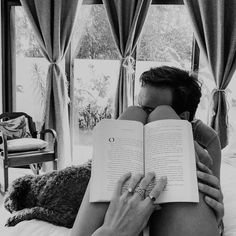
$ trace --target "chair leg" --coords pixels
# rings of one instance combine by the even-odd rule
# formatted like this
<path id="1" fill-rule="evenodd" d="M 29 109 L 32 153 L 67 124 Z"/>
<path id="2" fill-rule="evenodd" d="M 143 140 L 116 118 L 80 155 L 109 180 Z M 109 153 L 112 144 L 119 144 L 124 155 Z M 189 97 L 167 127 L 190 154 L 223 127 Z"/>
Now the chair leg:
<path id="1" fill-rule="evenodd" d="M 57 170 L 57 159 L 53 161 L 53 170 Z"/>
<path id="2" fill-rule="evenodd" d="M 39 175 L 40 165 L 42 164 L 36 163 L 32 164 L 30 164 L 30 168 L 32 171 L 34 175 Z"/>
<path id="3" fill-rule="evenodd" d="M 8 189 L 9 179 L 8 172 L 8 168 L 7 166 L 6 168 L 4 164 L 4 183 L 3 190 L 5 193 Z"/>

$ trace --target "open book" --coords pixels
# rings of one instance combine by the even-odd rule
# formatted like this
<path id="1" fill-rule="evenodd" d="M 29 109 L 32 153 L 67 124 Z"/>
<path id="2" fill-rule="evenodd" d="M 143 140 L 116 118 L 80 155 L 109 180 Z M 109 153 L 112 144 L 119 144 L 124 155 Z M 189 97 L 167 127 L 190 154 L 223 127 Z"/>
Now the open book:
<path id="1" fill-rule="evenodd" d="M 164 190 L 158 198 L 156 203 L 175 202 L 199 202 L 196 172 L 195 154 L 191 122 L 183 120 L 176 120 L 172 119 L 155 121 L 144 125 L 140 122 L 124 120 L 105 120 L 98 123 L 94 130 L 94 145 L 91 182 L 90 191 L 90 202 L 101 202 L 110 201 L 118 179 L 125 173 L 130 171 L 132 175 L 136 173 L 146 173 L 152 171 L 156 174 L 155 183 L 162 176 L 167 176 L 168 182 Z"/>

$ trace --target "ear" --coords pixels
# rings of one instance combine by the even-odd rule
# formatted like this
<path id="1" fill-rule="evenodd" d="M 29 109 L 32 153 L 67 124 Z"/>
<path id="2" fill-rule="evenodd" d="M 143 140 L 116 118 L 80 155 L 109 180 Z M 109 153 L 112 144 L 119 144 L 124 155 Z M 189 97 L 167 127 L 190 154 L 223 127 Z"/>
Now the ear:
<path id="1" fill-rule="evenodd" d="M 188 111 L 184 111 L 186 112 L 183 112 L 180 114 L 179 115 L 180 118 L 184 120 L 189 120 L 190 114 L 190 112 Z"/>

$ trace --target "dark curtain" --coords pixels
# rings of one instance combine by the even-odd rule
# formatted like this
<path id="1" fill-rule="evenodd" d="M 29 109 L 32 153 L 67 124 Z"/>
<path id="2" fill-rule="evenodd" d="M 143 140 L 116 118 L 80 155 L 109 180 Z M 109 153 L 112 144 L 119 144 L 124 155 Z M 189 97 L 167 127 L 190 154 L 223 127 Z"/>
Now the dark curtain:
<path id="1" fill-rule="evenodd" d="M 134 79 L 134 72 L 133 68 L 134 64 L 134 59 L 132 56 L 142 29 L 144 23 L 147 15 L 151 0 L 103 0 L 104 5 L 107 13 L 108 18 L 112 31 L 115 42 L 121 57 L 121 61 L 120 68 L 119 77 L 116 95 L 115 100 L 115 112 L 114 117 L 116 118 L 130 105 L 132 105 L 133 96 L 132 91 L 132 83 Z"/>
<path id="2" fill-rule="evenodd" d="M 45 127 L 53 128 L 57 131 L 58 137 L 58 167 L 59 169 L 63 168 L 71 163 L 70 135 L 69 132 L 68 105 L 68 94 L 65 75 L 61 70 L 58 64 L 64 57 L 70 42 L 77 11 L 78 7 L 83 2 L 79 0 L 21 0 L 22 5 L 35 32 L 43 54 L 50 63 L 47 76 L 47 89 L 45 115 Z"/>
<path id="3" fill-rule="evenodd" d="M 193 25 L 195 36 L 201 51 L 205 56 L 208 62 L 209 67 L 212 72 L 213 77 L 215 81 L 216 87 L 213 91 L 212 96 L 211 119 L 210 124 L 218 133 L 221 143 L 223 149 L 228 143 L 228 125 L 227 104 L 225 91 L 235 71 L 236 65 L 236 0 L 184 0 L 184 3 L 189 13 Z"/>

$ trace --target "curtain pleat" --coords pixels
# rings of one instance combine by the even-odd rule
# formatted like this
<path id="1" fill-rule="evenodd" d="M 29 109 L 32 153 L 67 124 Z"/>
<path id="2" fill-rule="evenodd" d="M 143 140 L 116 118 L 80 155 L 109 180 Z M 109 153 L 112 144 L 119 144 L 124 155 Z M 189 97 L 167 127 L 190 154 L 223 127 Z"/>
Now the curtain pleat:
<path id="1" fill-rule="evenodd" d="M 65 75 L 60 69 L 58 64 L 64 57 L 70 42 L 78 7 L 82 4 L 82 0 L 21 0 L 22 7 L 23 7 L 36 34 L 40 46 L 43 54 L 50 63 L 47 75 L 47 90 L 45 112 L 45 128 L 53 128 L 57 131 L 58 137 L 58 168 L 61 169 L 71 164 L 71 154 L 68 111 L 68 94 Z"/>
<path id="2" fill-rule="evenodd" d="M 236 68 L 236 0 L 184 0 L 184 3 L 188 10 L 193 27 L 195 36 L 201 51 L 206 58 L 214 79 L 216 86 L 212 93 L 212 101 L 210 125 L 215 129 L 219 136 L 222 148 L 224 148 L 228 143 L 228 120 L 226 95 L 226 88 L 231 80 Z"/>
<path id="3" fill-rule="evenodd" d="M 130 105 L 132 105 L 132 100 L 133 96 L 132 91 L 132 83 L 134 79 L 134 71 L 133 69 L 134 59 L 131 57 L 137 44 L 144 23 L 147 15 L 151 0 L 103 0 L 103 1 L 111 28 L 115 42 L 119 52 L 121 59 L 120 69 L 118 82 L 116 94 L 115 99 L 115 112 L 114 117 L 116 118 Z"/>

